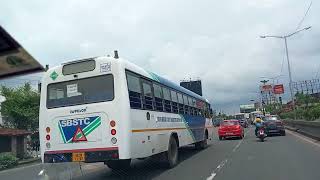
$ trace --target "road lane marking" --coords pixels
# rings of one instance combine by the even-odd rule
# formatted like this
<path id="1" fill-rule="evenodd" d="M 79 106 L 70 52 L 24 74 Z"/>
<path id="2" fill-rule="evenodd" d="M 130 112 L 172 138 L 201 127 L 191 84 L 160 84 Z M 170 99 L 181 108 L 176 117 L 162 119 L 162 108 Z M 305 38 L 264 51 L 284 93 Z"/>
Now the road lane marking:
<path id="1" fill-rule="evenodd" d="M 222 161 L 214 170 L 209 177 L 206 178 L 206 180 L 213 180 L 214 178 L 217 174 L 225 165 L 228 161 L 228 159 L 226 159 Z M 236 151 L 240 146 L 244 140 L 244 139 L 246 136 L 251 130 L 251 128 L 249 128 L 249 129 L 245 131 L 244 136 L 244 138 L 239 141 L 235 147 L 234 147 L 232 151 L 228 156 L 231 156 L 232 153 L 236 152 Z"/>
<path id="2" fill-rule="evenodd" d="M 215 169 L 211 174 L 206 180 L 213 180 L 214 178 L 217 174 L 223 167 L 228 161 L 228 159 L 226 159 L 222 161 Z"/>
<path id="3" fill-rule="evenodd" d="M 313 140 L 311 140 L 307 138 L 302 136 L 303 135 L 297 134 L 289 130 L 287 132 L 292 135 L 301 139 L 312 144 L 313 145 L 314 145 L 320 148 L 320 144 L 317 143 L 312 141 Z"/>

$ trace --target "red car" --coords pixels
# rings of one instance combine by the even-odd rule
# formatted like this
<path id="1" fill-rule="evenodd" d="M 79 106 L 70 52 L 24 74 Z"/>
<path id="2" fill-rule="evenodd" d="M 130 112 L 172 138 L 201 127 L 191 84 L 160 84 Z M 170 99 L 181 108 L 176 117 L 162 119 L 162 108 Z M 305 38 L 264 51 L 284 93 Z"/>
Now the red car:
<path id="1" fill-rule="evenodd" d="M 223 138 L 234 137 L 239 137 L 241 140 L 244 136 L 244 130 L 242 126 L 240 124 L 238 120 L 225 120 L 220 123 L 220 126 L 218 130 L 219 139 L 222 140 Z"/>

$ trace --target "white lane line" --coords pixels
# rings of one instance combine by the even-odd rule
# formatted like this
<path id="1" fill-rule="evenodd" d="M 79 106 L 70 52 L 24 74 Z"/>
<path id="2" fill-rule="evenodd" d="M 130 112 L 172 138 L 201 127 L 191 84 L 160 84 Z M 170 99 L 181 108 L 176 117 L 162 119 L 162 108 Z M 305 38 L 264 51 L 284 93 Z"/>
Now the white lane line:
<path id="1" fill-rule="evenodd" d="M 287 132 L 294 136 L 299 138 L 309 143 L 311 143 L 311 144 L 316 146 L 320 148 L 320 144 L 317 143 L 312 141 L 313 140 L 311 140 L 307 138 L 302 136 L 303 135 L 297 134 L 295 133 L 290 131 L 289 129 Z"/>
<path id="2" fill-rule="evenodd" d="M 214 178 L 217 174 L 225 165 L 228 161 L 228 159 L 226 159 L 220 163 L 214 170 L 209 177 L 208 176 L 206 180 L 213 180 Z M 237 145 L 233 148 L 232 152 L 235 152 L 240 146 L 244 140 L 244 137 L 241 141 L 240 140 L 238 144 L 237 142 Z M 251 128 L 249 128 L 244 134 L 245 138 L 246 136 L 251 130 Z"/>
<path id="3" fill-rule="evenodd" d="M 206 180 L 213 180 L 214 178 L 217 174 L 217 172 L 219 172 L 227 162 L 229 160 L 227 159 L 226 159 L 220 163 L 211 174 Z"/>

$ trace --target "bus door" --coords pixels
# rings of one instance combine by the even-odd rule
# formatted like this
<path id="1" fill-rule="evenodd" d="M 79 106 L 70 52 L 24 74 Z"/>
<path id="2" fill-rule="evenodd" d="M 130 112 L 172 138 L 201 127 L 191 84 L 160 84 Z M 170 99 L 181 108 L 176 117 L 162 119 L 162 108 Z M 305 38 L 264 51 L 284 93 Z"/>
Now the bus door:
<path id="1" fill-rule="evenodd" d="M 153 82 L 143 79 L 141 79 L 142 89 L 142 95 L 143 93 L 142 100 L 142 104 L 145 114 L 145 128 L 148 129 L 153 129 L 155 123 L 155 119 L 153 111 L 154 109 L 153 97 L 153 93 L 152 88 L 153 90 L 152 83 Z M 145 136 L 146 134 L 146 144 L 147 152 L 150 153 L 154 153 L 155 149 L 153 147 L 153 143 L 155 143 L 155 135 L 154 137 L 152 131 L 146 131 Z"/>

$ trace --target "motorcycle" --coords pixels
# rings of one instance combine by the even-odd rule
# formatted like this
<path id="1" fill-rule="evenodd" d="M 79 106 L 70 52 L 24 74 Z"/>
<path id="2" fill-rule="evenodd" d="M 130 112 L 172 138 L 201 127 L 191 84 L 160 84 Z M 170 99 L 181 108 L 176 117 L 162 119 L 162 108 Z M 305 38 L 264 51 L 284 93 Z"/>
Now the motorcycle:
<path id="1" fill-rule="evenodd" d="M 264 140 L 266 136 L 266 134 L 264 128 L 260 128 L 258 131 L 258 136 L 257 137 L 261 140 L 259 141 L 264 142 Z"/>

